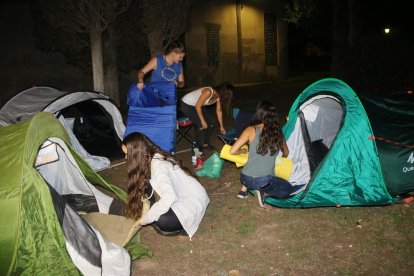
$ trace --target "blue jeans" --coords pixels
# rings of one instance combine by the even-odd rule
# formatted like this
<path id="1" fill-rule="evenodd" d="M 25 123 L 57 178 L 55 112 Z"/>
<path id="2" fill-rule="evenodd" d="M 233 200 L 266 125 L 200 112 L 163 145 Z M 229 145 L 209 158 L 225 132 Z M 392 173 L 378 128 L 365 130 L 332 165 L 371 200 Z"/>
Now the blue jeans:
<path id="1" fill-rule="evenodd" d="M 272 177 L 271 175 L 267 176 L 259 177 L 253 177 L 245 175 L 242 172 L 240 175 L 240 179 L 241 183 L 245 186 L 250 190 L 260 190 L 262 187 L 271 183 Z"/>
<path id="2" fill-rule="evenodd" d="M 246 186 L 250 190 L 259 190 L 263 192 L 266 197 L 273 197 L 278 199 L 282 199 L 287 198 L 295 191 L 293 186 L 287 181 L 281 178 L 272 175 L 261 177 L 252 177 L 245 175 L 241 173 L 240 178 L 241 183 Z"/>

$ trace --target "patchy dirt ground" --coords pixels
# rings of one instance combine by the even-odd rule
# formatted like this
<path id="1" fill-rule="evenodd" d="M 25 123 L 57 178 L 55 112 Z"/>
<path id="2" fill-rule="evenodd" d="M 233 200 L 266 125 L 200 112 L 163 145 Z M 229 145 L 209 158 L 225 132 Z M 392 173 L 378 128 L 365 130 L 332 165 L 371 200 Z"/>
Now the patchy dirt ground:
<path id="1" fill-rule="evenodd" d="M 150 246 L 154 251 L 153 258 L 140 259 L 132 263 L 132 275 L 335 275 L 412 275 L 414 264 L 414 203 L 380 207 L 354 207 L 299 209 L 285 209 L 268 206 L 260 208 L 255 197 L 251 196 L 244 200 L 235 197 L 240 187 L 239 178 L 240 170 L 231 163 L 225 163 L 221 177 L 217 179 L 201 178 L 199 180 L 208 192 L 211 202 L 198 231 L 191 241 L 186 237 L 166 237 L 158 235 L 151 227 L 145 227 L 141 233 L 142 242 Z M 253 109 L 259 99 L 270 99 L 277 105 L 281 119 L 286 116 L 291 104 L 296 97 L 310 82 L 297 82 L 240 89 L 235 106 Z M 99 173 L 108 181 L 125 189 L 127 184 L 126 169 L 123 165 Z M 189 144 L 183 140 L 177 148 L 177 157 L 183 160 L 186 166 L 191 167 L 190 160 Z M 223 145 L 217 140 L 213 143 L 218 149 Z M 213 152 L 206 152 L 207 156 Z"/>
<path id="2" fill-rule="evenodd" d="M 388 274 L 411 275 L 414 262 L 414 204 L 401 204 L 385 207 L 289 209 L 276 208 L 271 206 L 259 207 L 256 198 L 252 196 L 244 200 L 235 197 L 240 187 L 238 180 L 239 171 L 232 163 L 226 163 L 221 177 L 217 179 L 199 178 L 201 182 L 208 192 L 211 202 L 198 231 L 191 241 L 186 237 L 166 237 L 158 235 L 151 227 L 145 227 L 141 233 L 142 242 L 150 246 L 154 251 L 153 258 L 142 259 L 132 262 L 132 275 L 301 275 L 384 275 Z M 125 166 L 120 166 L 101 173 L 108 181 L 118 184 L 122 187 L 126 187 L 126 175 Z"/>

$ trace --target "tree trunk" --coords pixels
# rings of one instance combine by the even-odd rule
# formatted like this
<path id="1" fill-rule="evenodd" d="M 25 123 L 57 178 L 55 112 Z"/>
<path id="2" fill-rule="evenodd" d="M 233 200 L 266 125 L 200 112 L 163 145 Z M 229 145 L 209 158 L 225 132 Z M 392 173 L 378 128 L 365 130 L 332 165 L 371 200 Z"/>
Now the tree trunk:
<path id="1" fill-rule="evenodd" d="M 346 55 L 348 48 L 348 1 L 340 0 L 333 0 L 332 3 L 333 26 L 332 33 L 333 31 L 332 37 L 333 39 L 332 44 L 332 48 L 331 73 L 337 77 L 342 77 L 344 67 L 346 63 Z"/>
<path id="2" fill-rule="evenodd" d="M 107 58 L 106 83 L 105 81 L 106 92 L 110 97 L 113 100 L 119 105 L 119 87 L 118 80 L 117 57 L 117 40 L 116 35 L 117 35 L 115 27 L 113 25 L 109 25 L 107 30 L 108 32 L 108 38 L 105 44 L 107 51 Z"/>
<path id="3" fill-rule="evenodd" d="M 94 26 L 92 26 L 90 34 L 91 44 L 92 69 L 93 75 L 93 79 L 94 91 L 100 92 L 104 92 L 104 73 L 103 66 L 102 43 L 102 38 L 101 23 L 99 18 L 97 18 L 94 23 Z"/>
<path id="4" fill-rule="evenodd" d="M 277 7 L 277 35 L 278 51 L 279 77 L 282 78 L 286 78 L 289 74 L 289 60 L 288 27 L 288 23 L 284 20 L 285 16 L 282 1 L 278 0 L 276 3 Z"/>
<path id="5" fill-rule="evenodd" d="M 241 80 L 243 75 L 243 43 L 241 19 L 241 4 L 242 6 L 241 0 L 237 0 L 236 3 L 236 14 L 237 34 L 237 52 L 238 72 L 238 76 L 239 80 Z"/>
<path id="6" fill-rule="evenodd" d="M 162 42 L 161 32 L 159 31 L 154 31 L 152 32 L 147 34 L 148 42 L 149 47 L 150 51 L 152 57 L 158 54 L 162 54 L 164 50 Z"/>

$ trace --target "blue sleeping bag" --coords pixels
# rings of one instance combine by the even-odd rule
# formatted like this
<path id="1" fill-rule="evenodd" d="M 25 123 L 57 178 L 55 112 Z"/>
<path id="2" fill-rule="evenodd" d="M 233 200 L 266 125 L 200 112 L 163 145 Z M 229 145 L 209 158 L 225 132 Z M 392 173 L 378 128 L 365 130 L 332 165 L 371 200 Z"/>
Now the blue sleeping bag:
<path id="1" fill-rule="evenodd" d="M 141 92 L 137 87 L 135 82 L 130 85 L 127 97 L 127 106 L 142 107 L 146 108 L 151 107 L 175 106 L 177 101 L 176 88 L 175 84 L 172 82 L 151 82 L 143 84 L 145 85 Z"/>
<path id="2" fill-rule="evenodd" d="M 163 150 L 170 153 L 174 152 L 175 144 L 176 118 L 176 105 L 177 97 L 175 84 L 171 82 L 151 82 L 145 84 L 141 92 L 137 87 L 136 83 L 132 83 L 128 92 L 127 99 L 127 103 L 129 107 L 124 137 L 133 132 L 139 132 L 145 134 L 155 144 Z"/>

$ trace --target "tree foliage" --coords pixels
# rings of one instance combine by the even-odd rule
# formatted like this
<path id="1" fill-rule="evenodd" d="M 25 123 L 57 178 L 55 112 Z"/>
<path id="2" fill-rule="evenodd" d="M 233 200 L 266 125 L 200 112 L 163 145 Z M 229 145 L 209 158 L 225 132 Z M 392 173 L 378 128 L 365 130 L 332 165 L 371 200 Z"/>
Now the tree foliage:
<path id="1" fill-rule="evenodd" d="M 291 0 L 284 2 L 285 14 L 285 20 L 290 23 L 297 26 L 298 29 L 301 29 L 322 35 L 327 35 L 325 34 L 331 32 L 330 26 L 332 25 L 331 14 L 332 10 L 331 9 L 332 0 Z"/>
<path id="2" fill-rule="evenodd" d="M 320 11 L 320 0 L 290 0 L 285 2 L 285 18 L 289 23 L 293 23 L 299 25 L 304 21 L 313 17 L 317 16 Z"/>

